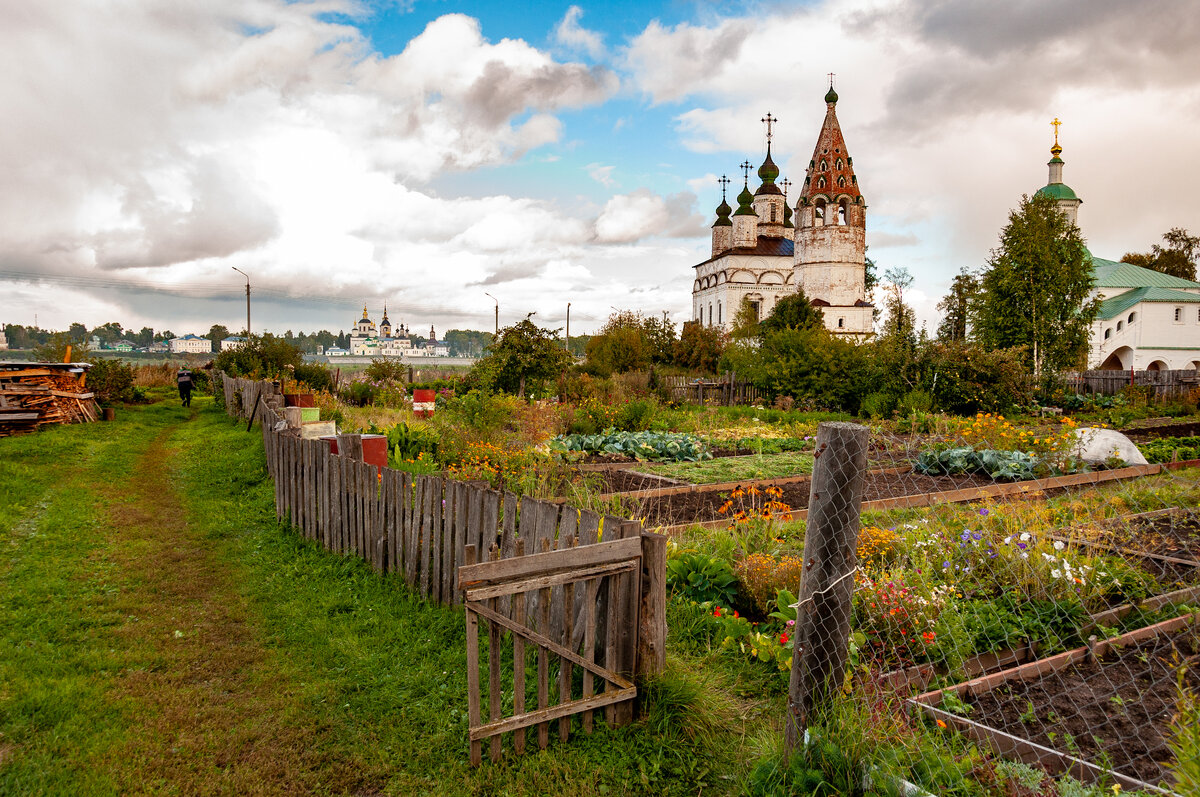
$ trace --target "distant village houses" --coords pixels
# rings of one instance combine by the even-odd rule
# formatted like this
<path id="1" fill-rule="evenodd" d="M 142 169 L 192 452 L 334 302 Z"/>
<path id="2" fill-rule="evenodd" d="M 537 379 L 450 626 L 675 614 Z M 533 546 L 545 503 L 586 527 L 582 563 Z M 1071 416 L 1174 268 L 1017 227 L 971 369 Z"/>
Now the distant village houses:
<path id="1" fill-rule="evenodd" d="M 174 338 L 169 341 L 169 351 L 172 353 L 212 353 L 213 349 L 211 340 L 207 338 L 197 336 L 193 334 L 189 334 L 182 337 Z"/>
<path id="2" fill-rule="evenodd" d="M 435 330 L 431 325 L 429 339 L 423 342 L 415 341 L 407 325 L 401 323 L 394 327 L 388 317 L 385 304 L 380 324 L 376 325 L 369 315 L 368 309 L 364 304 L 362 316 L 353 327 L 349 340 L 349 350 L 331 346 L 323 351 L 326 357 L 348 356 L 367 357 L 449 357 L 449 348 L 437 340 Z"/>

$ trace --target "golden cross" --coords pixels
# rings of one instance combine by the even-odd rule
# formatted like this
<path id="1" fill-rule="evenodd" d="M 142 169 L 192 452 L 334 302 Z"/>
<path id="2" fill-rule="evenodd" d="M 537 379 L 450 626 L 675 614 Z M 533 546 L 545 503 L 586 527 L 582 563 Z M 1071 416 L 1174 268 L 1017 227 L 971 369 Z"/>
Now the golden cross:
<path id="1" fill-rule="evenodd" d="M 1062 123 L 1057 117 L 1050 123 L 1054 129 L 1055 140 L 1054 142 L 1056 147 L 1058 144 L 1058 136 L 1059 128 Z"/>
<path id="2" fill-rule="evenodd" d="M 772 138 L 772 125 L 779 120 L 772 116 L 769 111 L 766 116 L 759 121 L 766 123 L 767 129 L 767 141 L 770 142 Z"/>

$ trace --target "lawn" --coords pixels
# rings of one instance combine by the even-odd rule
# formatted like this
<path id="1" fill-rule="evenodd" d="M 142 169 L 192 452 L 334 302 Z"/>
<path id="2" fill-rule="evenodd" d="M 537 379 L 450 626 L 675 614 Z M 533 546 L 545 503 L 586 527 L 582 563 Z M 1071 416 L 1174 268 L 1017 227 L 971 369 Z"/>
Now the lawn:
<path id="1" fill-rule="evenodd" d="M 794 451 L 786 451 L 782 453 L 719 458 L 698 462 L 659 463 L 639 466 L 640 471 L 695 484 L 734 482 L 743 480 L 779 478 L 812 473 L 813 461 L 812 453 Z"/>
<path id="2" fill-rule="evenodd" d="M 0 441 L 0 793 L 255 792 L 269 793 L 496 794 L 739 794 L 755 758 L 776 746 L 783 711 L 781 687 L 762 688 L 768 671 L 672 635 L 667 674 L 644 688 L 643 718 L 629 728 L 574 735 L 568 744 L 473 769 L 468 765 L 464 625 L 461 610 L 436 607 L 412 595 L 397 579 L 377 577 L 364 563 L 325 552 L 276 523 L 259 437 L 199 398 L 190 412 L 170 402 L 119 410 L 116 423 L 52 428 L 33 436 Z"/>

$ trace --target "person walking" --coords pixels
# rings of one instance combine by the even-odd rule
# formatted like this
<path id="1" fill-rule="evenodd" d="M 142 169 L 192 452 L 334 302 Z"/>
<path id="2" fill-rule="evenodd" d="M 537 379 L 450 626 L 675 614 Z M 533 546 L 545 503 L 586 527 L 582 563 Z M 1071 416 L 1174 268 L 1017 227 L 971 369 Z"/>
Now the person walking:
<path id="1" fill-rule="evenodd" d="M 191 395 L 194 385 L 191 372 L 187 368 L 183 368 L 178 372 L 177 381 L 180 397 L 182 401 L 182 406 L 186 407 L 190 407 Z"/>

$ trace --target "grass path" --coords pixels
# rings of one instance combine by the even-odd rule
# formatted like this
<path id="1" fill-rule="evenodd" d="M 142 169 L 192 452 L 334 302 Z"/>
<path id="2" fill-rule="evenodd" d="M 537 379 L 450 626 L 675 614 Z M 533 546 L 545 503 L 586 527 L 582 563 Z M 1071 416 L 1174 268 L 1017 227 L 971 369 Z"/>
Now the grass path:
<path id="1" fill-rule="evenodd" d="M 276 523 L 259 438 L 202 400 L 189 412 L 171 402 L 120 411 L 118 422 L 50 429 L 31 437 L 0 439 L 0 794 L 581 794 L 735 794 L 748 765 L 776 729 L 777 699 L 762 699 L 758 674 L 714 667 L 704 650 L 674 649 L 670 673 L 645 691 L 648 717 L 631 728 L 575 736 L 569 744 L 473 770 L 467 765 L 464 631 L 461 612 L 430 605 L 358 561 L 325 552 Z"/>

